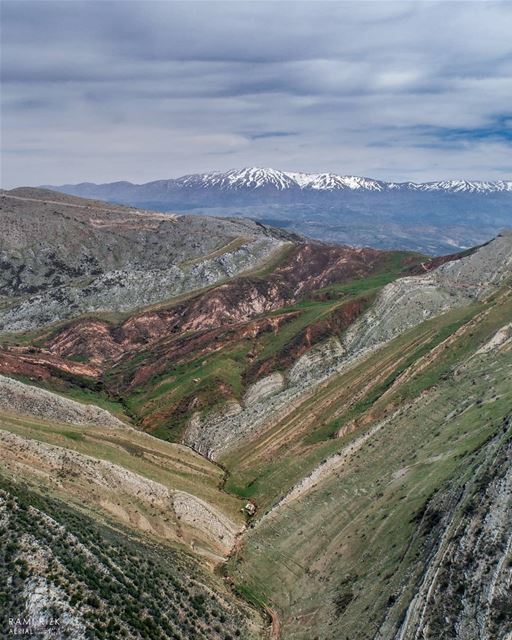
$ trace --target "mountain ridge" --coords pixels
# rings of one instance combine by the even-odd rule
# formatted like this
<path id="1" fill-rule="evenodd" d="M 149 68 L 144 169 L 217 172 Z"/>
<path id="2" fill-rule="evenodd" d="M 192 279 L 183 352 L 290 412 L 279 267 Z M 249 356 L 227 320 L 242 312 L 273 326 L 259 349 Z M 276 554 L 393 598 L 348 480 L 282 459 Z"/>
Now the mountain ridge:
<path id="1" fill-rule="evenodd" d="M 265 167 L 254 166 L 220 172 L 212 172 L 189 174 L 174 178 L 156 180 L 143 183 L 133 183 L 129 181 L 116 181 L 109 183 L 101 183 L 87 182 L 57 186 L 43 185 L 44 188 L 55 189 L 65 189 L 87 187 L 151 187 L 155 185 L 164 185 L 180 187 L 200 186 L 207 187 L 216 187 L 227 190 L 236 190 L 242 188 L 251 188 L 255 189 L 272 186 L 279 190 L 292 189 L 324 191 L 349 189 L 353 191 L 358 190 L 376 191 L 393 190 L 466 192 L 490 193 L 495 192 L 512 192 L 512 181 L 502 180 L 491 181 L 458 179 L 421 182 L 405 181 L 384 181 L 366 177 L 325 172 L 312 173 L 306 172 L 288 172 Z"/>
<path id="2" fill-rule="evenodd" d="M 199 215 L 246 218 L 324 241 L 386 249 L 410 250 L 432 255 L 440 255 L 482 244 L 511 223 L 512 197 L 512 181 L 494 181 L 444 180 L 424 183 L 406 182 L 386 182 L 363 177 L 325 173 L 284 172 L 266 168 L 249 167 L 241 170 L 186 175 L 178 178 L 138 184 L 119 182 L 103 184 L 85 183 L 52 187 L 58 191 L 78 196 L 126 204 L 139 208 Z"/>

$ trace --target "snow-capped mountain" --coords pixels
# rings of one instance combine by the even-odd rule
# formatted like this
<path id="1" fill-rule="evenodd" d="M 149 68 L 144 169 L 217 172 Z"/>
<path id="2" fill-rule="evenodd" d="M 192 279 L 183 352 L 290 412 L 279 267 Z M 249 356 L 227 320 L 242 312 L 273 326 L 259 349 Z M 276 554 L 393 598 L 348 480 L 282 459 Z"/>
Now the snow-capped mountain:
<path id="1" fill-rule="evenodd" d="M 481 193 L 512 191 L 512 181 L 476 181 L 456 180 L 421 183 L 407 182 L 400 183 L 380 181 L 364 177 L 341 175 L 333 173 L 317 173 L 285 172 L 270 168 L 249 167 L 238 170 L 234 169 L 226 172 L 221 172 L 187 175 L 175 180 L 174 185 L 186 188 L 194 187 L 211 188 L 217 188 L 224 191 L 256 190 L 270 187 L 280 191 L 298 188 L 302 191 L 322 191 L 357 190 L 382 192 L 387 190 L 434 191 Z"/>
<path id="2" fill-rule="evenodd" d="M 225 172 L 220 172 L 201 174 L 194 174 L 181 177 L 176 180 L 176 184 L 183 187 L 200 187 L 209 188 L 214 187 L 225 190 L 256 189 L 266 187 L 272 187 L 280 191 L 296 187 L 297 183 L 293 178 L 291 174 L 269 168 L 250 167 L 239 170 L 232 170 Z"/>
<path id="3" fill-rule="evenodd" d="M 512 227 L 512 181 L 482 181 L 448 180 L 424 183 L 404 182 L 387 182 L 364 177 L 326 173 L 287 172 L 269 168 L 249 167 L 238 170 L 187 175 L 178 178 L 139 184 L 120 182 L 105 184 L 84 183 L 50 188 L 74 195 L 132 205 L 140 208 L 221 216 L 247 217 L 318 239 L 379 247 L 412 249 L 426 253 L 447 253 L 484 242 L 506 227 Z"/>
<path id="4" fill-rule="evenodd" d="M 235 191 L 244 189 L 253 190 L 271 187 L 279 191 L 298 188 L 302 191 L 337 191 L 347 189 L 353 191 L 357 190 L 382 192 L 388 190 L 429 191 L 442 191 L 458 193 L 464 192 L 475 193 L 487 193 L 508 191 L 512 192 L 512 181 L 478 181 L 456 180 L 421 183 L 407 182 L 400 183 L 394 182 L 386 182 L 368 178 L 348 175 L 340 175 L 333 173 L 316 173 L 286 172 L 270 168 L 250 167 L 238 170 L 234 169 L 226 172 L 221 172 L 187 175 L 175 180 L 175 184 L 184 187 L 192 187 L 215 188 Z"/>
<path id="5" fill-rule="evenodd" d="M 512 192 L 512 181 L 477 181 L 455 180 L 443 181 L 418 184 L 414 184 L 413 188 L 422 191 L 443 191 L 455 193 L 483 193 Z"/>
<path id="6" fill-rule="evenodd" d="M 104 184 L 83 183 L 76 185 L 65 185 L 58 187 L 49 187 L 75 195 L 100 197 L 133 201 L 144 201 L 148 199 L 167 201 L 171 195 L 197 198 L 203 193 L 207 198 L 210 206 L 215 206 L 215 194 L 225 195 L 231 193 L 237 195 L 236 201 L 245 194 L 250 198 L 251 193 L 265 193 L 270 200 L 274 194 L 281 202 L 283 193 L 288 193 L 298 202 L 305 202 L 304 198 L 321 194 L 348 192 L 435 192 L 483 194 L 512 192 L 512 181 L 476 181 L 456 180 L 421 183 L 407 182 L 386 182 L 364 177 L 323 173 L 286 172 L 270 168 L 250 167 L 238 170 L 186 175 L 176 179 L 160 180 L 142 184 L 134 184 L 127 182 L 120 182 Z"/>
<path id="7" fill-rule="evenodd" d="M 371 191 L 382 191 L 385 187 L 386 183 L 379 181 L 361 177 L 351 176 L 342 176 L 331 173 L 310 174 L 306 173 L 287 173 L 286 175 L 293 179 L 301 189 L 309 189 L 319 191 L 333 191 L 345 189 L 356 190 L 361 189 Z"/>

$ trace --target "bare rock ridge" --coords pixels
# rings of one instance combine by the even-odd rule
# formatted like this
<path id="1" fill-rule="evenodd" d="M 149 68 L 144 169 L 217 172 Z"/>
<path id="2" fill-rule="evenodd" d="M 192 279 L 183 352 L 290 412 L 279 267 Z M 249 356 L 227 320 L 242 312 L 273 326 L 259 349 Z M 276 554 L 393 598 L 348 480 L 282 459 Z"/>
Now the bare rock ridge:
<path id="1" fill-rule="evenodd" d="M 3 231 L 0 243 L 0 299 L 3 303 L 0 313 L 0 331 L 24 331 L 84 313 L 98 311 L 126 311 L 149 305 L 192 290 L 206 287 L 263 264 L 287 242 L 298 237 L 250 221 L 180 216 L 143 211 L 76 198 L 43 190 L 26 188 L 0 193 L 0 220 Z"/>
<path id="2" fill-rule="evenodd" d="M 248 388 L 244 396 L 244 403 L 246 406 L 252 404 L 270 396 L 278 392 L 283 388 L 284 382 L 284 376 L 279 372 L 275 372 L 263 378 L 262 378 Z"/>
<path id="3" fill-rule="evenodd" d="M 503 232 L 494 240 L 472 254 L 458 260 L 446 263 L 426 275 L 401 278 L 384 287 L 375 304 L 341 336 L 341 341 L 333 338 L 302 356 L 288 372 L 285 386 L 281 391 L 252 403 L 246 403 L 246 407 L 235 412 L 196 415 L 185 435 L 185 442 L 201 453 L 215 460 L 246 438 L 250 437 L 293 410 L 295 401 L 304 394 L 311 394 L 316 385 L 402 333 L 428 319 L 442 314 L 454 308 L 468 305 L 489 295 L 499 286 L 512 277 L 512 232 Z"/>
<path id="4" fill-rule="evenodd" d="M 35 416 L 40 418 L 78 425 L 127 428 L 127 425 L 107 411 L 91 404 L 83 404 L 58 395 L 40 388 L 25 384 L 16 380 L 0 375 L 0 409 L 10 413 L 31 416 Z"/>
<path id="5" fill-rule="evenodd" d="M 401 278 L 386 286 L 374 306 L 346 332 L 345 341 L 349 350 L 367 349 L 384 342 L 425 320 L 440 314 L 452 308 L 469 304 L 473 301 L 483 299 L 512 276 L 512 232 L 503 232 L 492 241 L 470 255 L 456 261 L 449 262 L 422 277 Z"/>

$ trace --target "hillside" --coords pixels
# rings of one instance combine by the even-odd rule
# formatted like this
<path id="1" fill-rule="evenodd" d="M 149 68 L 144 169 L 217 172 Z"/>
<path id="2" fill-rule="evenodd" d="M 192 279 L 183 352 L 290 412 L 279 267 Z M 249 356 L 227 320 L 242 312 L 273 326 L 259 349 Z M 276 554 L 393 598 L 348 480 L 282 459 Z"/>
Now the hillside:
<path id="1" fill-rule="evenodd" d="M 0 193 L 0 220 L 3 230 L 0 247 L 0 328 L 3 332 L 26 330 L 83 313 L 98 311 L 127 311 L 196 289 L 203 288 L 244 271 L 262 266 L 294 236 L 249 221 L 221 220 L 209 218 L 165 215 L 76 198 L 38 189 L 23 188 Z"/>
<path id="2" fill-rule="evenodd" d="M 286 172 L 269 168 L 249 167 L 243 169 L 192 175 L 140 184 L 121 182 L 106 184 L 85 183 L 50 187 L 59 191 L 84 197 L 91 197 L 165 211 L 178 211 L 206 215 L 247 217 L 322 240 L 387 249 L 411 250 L 434 255 L 456 251 L 485 242 L 511 223 L 512 181 L 483 181 L 449 180 L 425 183 L 403 182 L 387 182 L 358 176 L 317 173 Z"/>
<path id="3" fill-rule="evenodd" d="M 3 195 L 2 214 L 10 223 L 2 248 L 9 263 L 28 266 L 7 273 L 1 309 L 4 325 L 0 338 L 0 533 L 5 539 L 2 575 L 16 587 L 0 593 L 7 616 L 37 615 L 50 603 L 61 623 L 60 638 L 171 638 L 319 640 L 506 640 L 512 631 L 511 391 L 512 387 L 512 232 L 503 232 L 481 247 L 432 259 L 417 253 L 325 244 L 250 222 L 182 216 L 172 217 L 63 196 L 23 191 Z M 178 268 L 188 286 L 153 288 L 149 303 L 143 286 Z M 103 272 L 68 273 L 73 255 L 92 255 Z M 57 302 L 48 317 L 42 313 L 57 291 L 74 292 L 80 304 L 72 310 Z M 54 252 L 58 280 L 45 261 Z M 46 222 L 37 234 L 28 227 L 40 218 Z M 238 263 L 234 257 L 243 245 L 245 258 Z M 106 278 L 122 272 L 115 287 Z M 36 281 L 37 292 L 26 291 Z"/>

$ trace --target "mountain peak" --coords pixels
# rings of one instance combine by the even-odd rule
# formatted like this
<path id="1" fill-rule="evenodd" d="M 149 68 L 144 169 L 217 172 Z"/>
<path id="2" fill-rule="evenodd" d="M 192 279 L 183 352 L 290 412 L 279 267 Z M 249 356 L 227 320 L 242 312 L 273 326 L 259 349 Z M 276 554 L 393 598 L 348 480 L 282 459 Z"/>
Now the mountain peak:
<path id="1" fill-rule="evenodd" d="M 350 191 L 433 191 L 457 193 L 487 193 L 508 191 L 512 192 L 512 181 L 485 181 L 447 180 L 423 183 L 407 182 L 387 182 L 360 176 L 338 174 L 330 172 L 315 173 L 282 171 L 269 167 L 251 166 L 227 171 L 188 175 L 177 179 L 166 181 L 170 184 L 175 183 L 181 187 L 191 187 L 216 188 L 224 191 L 257 190 L 261 189 L 283 191 L 287 190 L 319 192 L 319 191 L 332 192 L 345 190 Z"/>
<path id="2" fill-rule="evenodd" d="M 444 180 L 421 183 L 411 182 L 388 182 L 355 175 L 342 175 L 331 172 L 312 173 L 302 172 L 288 172 L 269 167 L 250 166 L 221 172 L 211 172 L 185 175 L 174 179 L 160 180 L 138 185 L 122 181 L 99 185 L 92 183 L 82 183 L 78 185 L 64 185 L 60 187 L 47 187 L 54 189 L 88 196 L 97 189 L 110 191 L 121 188 L 137 188 L 153 190 L 162 186 L 168 191 L 215 189 L 221 192 L 257 191 L 266 193 L 289 191 L 297 193 L 340 192 L 340 191 L 383 192 L 389 191 L 466 193 L 483 194 L 502 192 L 512 192 L 512 181 L 490 181 Z"/>

